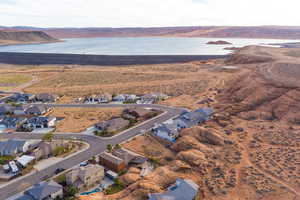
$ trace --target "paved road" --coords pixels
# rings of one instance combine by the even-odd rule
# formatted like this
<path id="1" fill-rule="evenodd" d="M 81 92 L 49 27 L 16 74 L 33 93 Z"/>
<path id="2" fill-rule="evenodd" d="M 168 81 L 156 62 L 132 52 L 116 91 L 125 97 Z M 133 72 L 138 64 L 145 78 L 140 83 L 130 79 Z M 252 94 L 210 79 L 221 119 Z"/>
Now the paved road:
<path id="1" fill-rule="evenodd" d="M 16 181 L 12 181 L 12 182 L 0 188 L 1 199 L 5 199 L 23 191 L 34 184 L 38 183 L 43 180 L 53 176 L 57 168 L 69 169 L 83 161 L 87 160 L 93 156 L 97 155 L 105 151 L 108 144 L 118 144 L 126 141 L 140 134 L 145 130 L 148 130 L 155 126 L 155 124 L 164 122 L 169 119 L 173 118 L 181 113 L 185 109 L 179 108 L 175 108 L 159 105 L 134 105 L 130 104 L 126 105 L 112 104 L 107 105 L 95 104 L 48 104 L 49 107 L 117 107 L 128 107 L 132 106 L 153 108 L 162 110 L 164 113 L 157 117 L 149 120 L 135 127 L 125 131 L 120 134 L 110 138 L 101 138 L 96 136 L 71 133 L 55 134 L 55 139 L 71 139 L 75 137 L 79 140 L 81 140 L 89 144 L 89 148 L 86 150 L 57 163 L 51 166 L 36 173 L 26 176 L 22 177 Z M 0 135 L 3 138 L 9 138 L 32 139 L 40 139 L 44 136 L 42 134 L 22 133 L 9 133 Z"/>

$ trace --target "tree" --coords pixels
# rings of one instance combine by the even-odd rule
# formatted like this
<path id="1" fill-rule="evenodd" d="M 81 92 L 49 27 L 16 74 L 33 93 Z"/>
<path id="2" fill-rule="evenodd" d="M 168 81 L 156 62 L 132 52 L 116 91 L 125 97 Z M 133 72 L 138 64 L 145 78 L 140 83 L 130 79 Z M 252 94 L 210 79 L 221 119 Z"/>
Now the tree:
<path id="1" fill-rule="evenodd" d="M 121 149 L 121 145 L 120 144 L 116 144 L 114 147 L 114 149 Z"/>
<path id="2" fill-rule="evenodd" d="M 66 187 L 65 191 L 65 195 L 63 196 L 68 197 L 74 197 L 79 191 L 76 187 L 72 186 L 68 186 L 70 187 Z"/>
<path id="3" fill-rule="evenodd" d="M 112 152 L 113 148 L 113 145 L 112 144 L 108 144 L 107 147 L 108 152 Z"/>
<path id="4" fill-rule="evenodd" d="M 54 134 L 51 132 L 48 133 L 43 136 L 43 141 L 46 141 L 51 142 L 53 140 Z"/>

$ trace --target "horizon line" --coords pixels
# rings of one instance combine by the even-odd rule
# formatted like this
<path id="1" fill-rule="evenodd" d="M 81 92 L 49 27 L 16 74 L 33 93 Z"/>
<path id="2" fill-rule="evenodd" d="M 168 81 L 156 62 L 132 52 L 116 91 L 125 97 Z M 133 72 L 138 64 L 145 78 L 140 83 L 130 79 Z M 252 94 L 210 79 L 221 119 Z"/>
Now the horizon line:
<path id="1" fill-rule="evenodd" d="M 108 27 L 102 26 L 104 27 L 98 26 L 89 26 L 85 27 L 83 26 L 79 26 L 77 27 L 73 26 L 67 27 L 69 26 L 55 27 L 57 26 L 49 27 L 43 27 L 26 25 L 22 26 L 10 26 L 0 25 L 0 29 L 3 28 L 26 28 L 45 29 L 136 29 L 140 28 L 142 29 L 161 28 L 188 28 L 207 27 L 222 27 L 226 28 L 235 27 L 289 27 L 300 28 L 300 26 L 295 26 L 297 25 L 292 26 L 288 25 L 208 25 L 200 26 L 202 25 L 194 26 L 188 26 L 190 25 L 184 26 L 139 26 L 135 26 L 129 27 L 131 26 L 119 27 Z"/>

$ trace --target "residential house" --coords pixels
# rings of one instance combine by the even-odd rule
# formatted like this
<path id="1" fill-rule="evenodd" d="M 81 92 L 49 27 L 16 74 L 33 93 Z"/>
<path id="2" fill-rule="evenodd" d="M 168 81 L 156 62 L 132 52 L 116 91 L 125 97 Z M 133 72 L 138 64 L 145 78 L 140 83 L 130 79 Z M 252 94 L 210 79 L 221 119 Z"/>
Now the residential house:
<path id="1" fill-rule="evenodd" d="M 113 97 L 113 101 L 122 102 L 132 102 L 136 100 L 137 98 L 137 96 L 133 94 L 121 94 L 117 95 Z"/>
<path id="2" fill-rule="evenodd" d="M 23 167 L 29 166 L 27 165 L 31 163 L 35 160 L 35 157 L 26 155 L 22 155 L 21 157 L 16 158 L 17 163 L 18 163 Z"/>
<path id="3" fill-rule="evenodd" d="M 48 107 L 41 105 L 34 105 L 29 107 L 25 110 L 25 114 L 28 115 L 42 115 L 46 113 L 50 110 Z"/>
<path id="4" fill-rule="evenodd" d="M 19 128 L 25 123 L 27 119 L 23 117 L 16 117 L 4 116 L 0 118 L 0 127 L 2 130 L 11 129 L 15 130 Z"/>
<path id="5" fill-rule="evenodd" d="M 170 142 L 175 142 L 177 137 L 179 136 L 179 133 L 181 129 L 181 127 L 179 127 L 177 123 L 176 123 L 172 120 L 170 120 L 170 121 L 166 123 L 160 124 L 152 129 L 152 130 L 154 134 L 155 135 Z"/>
<path id="6" fill-rule="evenodd" d="M 100 153 L 99 160 L 99 164 L 102 165 L 108 169 L 113 171 L 116 172 L 120 172 L 126 168 L 126 165 L 123 159 L 117 157 L 110 153 L 105 152 L 101 154 Z"/>
<path id="7" fill-rule="evenodd" d="M 6 104 L 2 105 L 0 105 L 0 115 L 4 115 L 13 113 L 13 112 L 15 108 L 13 106 Z"/>
<path id="8" fill-rule="evenodd" d="M 25 153 L 37 147 L 40 141 L 41 140 L 27 140 L 13 139 L 9 139 L 11 140 L 1 141 L 0 142 L 0 154 L 1 156 L 5 155 L 6 156 L 11 155 L 9 156 L 14 156 L 20 153 Z"/>
<path id="9" fill-rule="evenodd" d="M 20 103 L 25 103 L 34 102 L 35 100 L 35 95 L 33 94 L 20 93 L 16 93 L 14 94 L 8 98 L 8 100 L 13 102 Z"/>
<path id="10" fill-rule="evenodd" d="M 59 147 L 67 147 L 71 144 L 67 141 L 61 140 L 53 140 L 55 141 L 48 142 L 44 142 L 44 141 L 39 144 L 37 148 L 32 151 L 31 156 L 35 157 L 38 160 L 48 158 L 53 155 L 54 150 L 58 148 Z"/>
<path id="11" fill-rule="evenodd" d="M 56 117 L 52 117 L 38 116 L 34 116 L 27 120 L 27 121 L 23 126 L 23 128 L 27 129 L 32 130 L 40 128 L 50 128 L 55 126 L 56 121 Z"/>
<path id="12" fill-rule="evenodd" d="M 168 95 L 160 93 L 149 93 L 151 94 L 147 94 L 141 97 L 141 100 L 137 103 L 142 104 L 151 104 L 161 100 L 164 100 L 168 98 Z"/>
<path id="13" fill-rule="evenodd" d="M 135 107 L 137 108 L 128 108 L 123 110 L 123 114 L 122 114 L 124 118 L 131 119 L 146 118 L 144 119 L 148 118 L 148 117 L 152 112 L 153 114 L 153 110 L 149 109 L 141 108 Z"/>
<path id="14" fill-rule="evenodd" d="M 40 183 L 35 185 L 23 193 L 25 194 L 15 200 L 54 200 L 54 199 L 59 197 L 62 198 L 63 196 L 63 186 L 51 180 L 52 181 L 46 182 L 40 182 Z"/>
<path id="15" fill-rule="evenodd" d="M 22 105 L 20 106 L 15 107 L 15 108 L 13 112 L 14 115 L 17 116 L 21 116 L 26 115 L 25 111 L 30 107 L 26 105 Z"/>
<path id="16" fill-rule="evenodd" d="M 117 95 L 113 97 L 113 101 L 122 102 L 123 102 L 127 99 L 126 98 L 124 94 L 120 94 L 118 95 Z"/>
<path id="17" fill-rule="evenodd" d="M 148 194 L 148 200 L 194 200 L 198 192 L 199 188 L 199 186 L 191 180 L 178 178 L 176 181 L 176 183 L 168 188 L 167 192 L 163 193 L 158 193 Z"/>
<path id="18" fill-rule="evenodd" d="M 87 103 L 110 103 L 108 102 L 112 101 L 112 95 L 108 93 L 103 93 L 105 94 L 95 95 L 91 96 L 86 98 L 85 101 Z"/>
<path id="19" fill-rule="evenodd" d="M 198 125 L 200 123 L 202 123 L 208 120 L 209 120 L 210 116 L 213 114 L 213 110 L 210 108 L 201 108 L 203 109 L 198 109 L 194 111 L 190 112 L 186 112 L 180 115 L 177 119 L 180 120 L 186 124 L 187 128 Z"/>
<path id="20" fill-rule="evenodd" d="M 125 165 L 127 165 L 136 157 L 138 157 L 127 150 L 122 148 L 119 149 L 116 149 L 111 153 L 115 156 L 121 159 L 125 162 Z"/>
<path id="21" fill-rule="evenodd" d="M 42 94 L 38 94 L 37 93 L 36 98 L 37 101 L 46 103 L 47 102 L 54 102 L 58 100 L 59 98 L 59 96 L 57 95 L 46 93 L 40 93 Z"/>
<path id="22" fill-rule="evenodd" d="M 71 185 L 81 190 L 85 188 L 88 188 L 94 185 L 98 182 L 102 180 L 104 177 L 104 167 L 99 165 L 93 165 L 91 164 L 84 167 L 79 167 L 72 170 L 66 174 L 66 181 L 67 185 Z"/>
<path id="23" fill-rule="evenodd" d="M 190 112 L 185 112 L 183 113 L 178 117 L 174 119 L 170 120 L 167 121 L 162 124 L 160 124 L 153 128 L 152 130 L 155 135 L 171 142 L 175 142 L 177 137 L 178 137 L 181 130 L 185 128 L 189 128 L 197 125 L 206 121 L 210 119 L 211 115 L 213 114 L 213 110 L 210 108 L 202 108 L 204 109 L 200 109 Z"/>
<path id="24" fill-rule="evenodd" d="M 106 121 L 95 124 L 95 128 L 99 130 L 100 131 L 114 132 L 122 129 L 127 127 L 129 125 L 129 121 L 121 118 L 116 118 Z"/>

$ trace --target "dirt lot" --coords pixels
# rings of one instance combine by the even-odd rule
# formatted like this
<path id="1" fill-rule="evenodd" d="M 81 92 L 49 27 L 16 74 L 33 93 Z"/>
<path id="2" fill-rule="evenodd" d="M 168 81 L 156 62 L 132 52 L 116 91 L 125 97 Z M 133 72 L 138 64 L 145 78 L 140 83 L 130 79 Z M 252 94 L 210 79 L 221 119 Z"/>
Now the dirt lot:
<path id="1" fill-rule="evenodd" d="M 80 132 L 86 130 L 86 128 L 90 127 L 96 123 L 100 122 L 101 121 L 107 120 L 114 116 L 118 116 L 121 114 L 122 110 L 121 108 L 101 108 L 97 109 L 91 108 L 55 108 L 49 115 L 61 118 L 63 118 L 63 120 L 58 123 L 56 131 L 59 132 Z"/>
<path id="2" fill-rule="evenodd" d="M 160 160 L 165 158 L 168 157 L 174 157 L 174 153 L 167 148 L 158 141 L 153 137 L 148 135 L 144 136 L 142 136 L 135 138 L 129 142 L 126 143 L 122 145 L 124 147 L 130 149 L 135 152 L 144 156 L 149 157 L 160 159 Z"/>
<path id="3" fill-rule="evenodd" d="M 150 92 L 160 92 L 175 96 L 182 95 L 194 95 L 203 92 L 210 84 L 214 84 L 216 80 L 226 79 L 230 74 L 226 72 L 217 71 L 212 67 L 216 65 L 216 61 L 213 61 L 208 64 L 204 62 L 198 63 L 173 64 L 151 65 L 143 65 L 123 67 L 103 67 L 87 66 L 83 67 L 71 65 L 61 66 L 50 66 L 36 67 L 38 66 L 20 67 L 11 66 L 4 65 L 0 66 L 0 72 L 29 74 L 36 76 L 39 81 L 31 86 L 25 89 L 26 92 L 36 93 L 49 92 L 70 97 L 79 97 L 104 92 L 108 92 L 112 94 L 117 93 L 131 93 L 142 94 Z"/>

